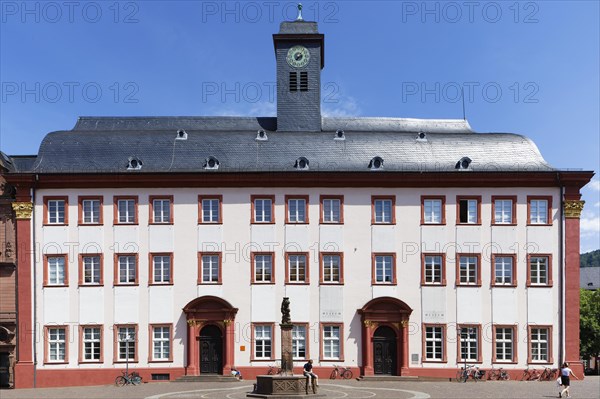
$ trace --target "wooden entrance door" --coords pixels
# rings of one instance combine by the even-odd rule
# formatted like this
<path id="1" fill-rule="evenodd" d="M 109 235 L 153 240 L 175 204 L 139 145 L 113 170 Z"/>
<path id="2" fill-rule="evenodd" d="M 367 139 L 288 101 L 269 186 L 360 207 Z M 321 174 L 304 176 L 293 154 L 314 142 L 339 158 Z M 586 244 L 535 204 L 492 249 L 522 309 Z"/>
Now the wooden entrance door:
<path id="1" fill-rule="evenodd" d="M 380 326 L 375 332 L 373 339 L 374 372 L 375 374 L 386 375 L 397 375 L 397 344 L 396 346 L 397 338 L 395 332 L 390 327 L 384 326 Z"/>
<path id="2" fill-rule="evenodd" d="M 211 325 L 202 328 L 200 334 L 200 374 L 221 374 L 223 367 L 223 341 L 221 331 L 217 326 Z"/>

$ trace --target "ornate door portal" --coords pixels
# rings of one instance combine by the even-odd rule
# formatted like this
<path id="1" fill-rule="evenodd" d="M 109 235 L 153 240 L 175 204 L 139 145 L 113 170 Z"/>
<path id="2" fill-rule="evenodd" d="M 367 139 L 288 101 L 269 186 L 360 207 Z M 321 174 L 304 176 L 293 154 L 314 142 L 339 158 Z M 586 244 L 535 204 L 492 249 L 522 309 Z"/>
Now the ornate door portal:
<path id="1" fill-rule="evenodd" d="M 212 324 L 203 328 L 200 333 L 200 374 L 219 374 L 222 372 L 223 350 L 223 342 L 220 329 Z"/>
<path id="2" fill-rule="evenodd" d="M 391 375 L 396 375 L 396 335 L 392 329 L 388 327 L 382 326 L 377 329 L 374 335 L 373 342 L 374 364 L 374 374 Z"/>

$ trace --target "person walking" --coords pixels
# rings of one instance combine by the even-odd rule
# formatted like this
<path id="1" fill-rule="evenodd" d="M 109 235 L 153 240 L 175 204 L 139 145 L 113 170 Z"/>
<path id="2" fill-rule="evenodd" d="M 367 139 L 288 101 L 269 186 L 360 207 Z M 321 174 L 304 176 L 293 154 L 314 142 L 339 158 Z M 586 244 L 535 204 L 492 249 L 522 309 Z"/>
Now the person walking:
<path id="1" fill-rule="evenodd" d="M 308 381 L 309 385 L 311 382 L 311 378 L 314 378 L 315 384 L 318 388 L 318 376 L 314 373 L 312 371 L 313 365 L 312 367 L 313 361 L 314 360 L 310 359 L 309 359 L 307 363 L 304 365 L 304 369 L 303 374 L 309 379 Z"/>
<path id="2" fill-rule="evenodd" d="M 572 371 L 569 367 L 569 362 L 564 362 L 562 366 L 560 371 L 561 379 L 561 385 L 565 387 L 559 394 L 559 398 L 565 397 L 570 398 L 570 394 L 569 390 L 570 386 L 570 376 L 572 375 L 575 379 L 579 379 Z"/>

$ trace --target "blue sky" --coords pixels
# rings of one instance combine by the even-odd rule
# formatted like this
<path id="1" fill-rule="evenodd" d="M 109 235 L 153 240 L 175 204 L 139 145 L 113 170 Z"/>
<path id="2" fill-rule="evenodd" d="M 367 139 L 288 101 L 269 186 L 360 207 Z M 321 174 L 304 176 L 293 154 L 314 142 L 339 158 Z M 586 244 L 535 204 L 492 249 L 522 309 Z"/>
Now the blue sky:
<path id="1" fill-rule="evenodd" d="M 304 3 L 304 19 L 318 21 L 320 32 L 325 34 L 325 66 L 322 77 L 323 111 L 329 115 L 385 116 L 424 118 L 462 118 L 462 106 L 457 90 L 465 87 L 467 119 L 477 132 L 512 132 L 526 135 L 535 141 L 546 160 L 557 168 L 600 170 L 600 60 L 599 2 L 595 1 L 369 1 L 308 1 Z M 280 1 L 49 1 L 1 1 L 0 42 L 0 149 L 9 154 L 35 154 L 44 135 L 50 131 L 71 129 L 80 115 L 275 115 L 274 82 L 275 67 L 272 37 L 282 20 L 296 18 L 295 3 Z M 597 176 L 583 191 L 586 205 L 582 219 L 582 251 L 600 248 L 600 184 Z"/>

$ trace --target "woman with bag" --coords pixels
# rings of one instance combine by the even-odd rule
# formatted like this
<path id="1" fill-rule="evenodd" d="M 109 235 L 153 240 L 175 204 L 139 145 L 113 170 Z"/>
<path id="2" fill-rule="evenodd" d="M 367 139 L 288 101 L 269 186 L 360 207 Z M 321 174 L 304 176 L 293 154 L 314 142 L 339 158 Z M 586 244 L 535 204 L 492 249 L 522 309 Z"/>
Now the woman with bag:
<path id="1" fill-rule="evenodd" d="M 572 371 L 569 367 L 569 364 L 565 361 L 562 366 L 560 371 L 561 385 L 565 387 L 560 393 L 559 391 L 559 399 L 560 397 L 561 399 L 566 392 L 567 398 L 571 397 L 569 392 L 570 384 L 570 376 L 572 375 L 575 379 L 579 379 Z"/>

